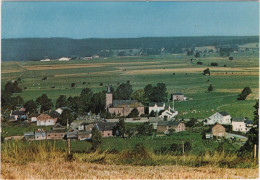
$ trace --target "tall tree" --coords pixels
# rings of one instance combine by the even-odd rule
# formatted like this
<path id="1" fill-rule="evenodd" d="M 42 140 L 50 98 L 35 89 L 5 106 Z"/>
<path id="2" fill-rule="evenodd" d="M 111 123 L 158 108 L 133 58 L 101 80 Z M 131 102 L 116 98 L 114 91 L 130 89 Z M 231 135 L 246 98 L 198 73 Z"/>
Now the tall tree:
<path id="1" fill-rule="evenodd" d="M 56 101 L 56 108 L 64 107 L 68 106 L 68 102 L 66 96 L 64 95 L 60 95 Z"/>
<path id="2" fill-rule="evenodd" d="M 101 146 L 102 140 L 102 136 L 101 134 L 95 126 L 93 129 L 92 127 L 92 133 L 91 142 L 92 146 L 91 148 L 92 150 L 96 150 Z"/>
<path id="3" fill-rule="evenodd" d="M 134 108 L 130 113 L 128 116 L 130 118 L 134 118 L 139 116 L 139 112 L 138 109 Z"/>
<path id="4" fill-rule="evenodd" d="M 240 149 L 240 153 L 245 154 L 243 153 L 252 152 L 254 151 L 254 145 L 258 145 L 256 146 L 259 147 L 258 144 L 259 146 L 259 98 L 254 106 L 255 109 L 254 114 L 253 127 L 247 133 L 248 140 L 247 141 Z"/>
<path id="5" fill-rule="evenodd" d="M 59 118 L 59 123 L 64 126 L 68 125 L 67 124 L 67 123 L 70 124 L 74 121 L 74 118 L 70 111 L 71 110 L 66 109 L 64 110 L 63 111 Z"/>
<path id="6" fill-rule="evenodd" d="M 145 103 L 146 103 L 145 93 L 144 89 L 141 89 L 134 91 L 131 98 L 134 100 L 136 100 L 144 104 Z"/>
<path id="7" fill-rule="evenodd" d="M 37 103 L 35 101 L 31 100 L 30 100 L 26 102 L 24 106 L 24 107 L 26 110 L 26 112 L 30 114 L 38 112 L 37 111 Z"/>
<path id="8" fill-rule="evenodd" d="M 40 105 L 41 109 L 41 113 L 42 112 L 52 109 L 53 105 L 52 100 L 49 98 L 48 97 L 46 94 L 42 94 L 42 96 L 38 97 L 36 100 L 37 104 Z"/>
<path id="9" fill-rule="evenodd" d="M 105 112 L 105 100 L 106 96 L 104 91 L 102 92 L 94 93 L 92 99 L 91 111 L 95 113 L 96 114 L 100 113 Z"/>
<path id="10" fill-rule="evenodd" d="M 81 92 L 80 97 L 80 101 L 78 102 L 79 104 L 79 113 L 82 114 L 87 114 L 91 109 L 92 103 L 93 91 L 92 93 L 91 89 L 87 88 L 84 88 Z"/>
<path id="11" fill-rule="evenodd" d="M 128 81 L 127 83 L 123 83 L 119 85 L 119 86 L 114 93 L 114 99 L 121 100 L 129 100 L 131 99 L 132 91 L 133 93 L 132 86 Z"/>

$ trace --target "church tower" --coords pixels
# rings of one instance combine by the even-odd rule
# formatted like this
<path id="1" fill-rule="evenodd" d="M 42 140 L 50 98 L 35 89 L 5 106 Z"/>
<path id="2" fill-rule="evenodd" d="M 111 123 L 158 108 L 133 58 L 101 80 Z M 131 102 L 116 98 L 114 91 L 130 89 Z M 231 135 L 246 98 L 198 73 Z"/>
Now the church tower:
<path id="1" fill-rule="evenodd" d="M 108 87 L 106 95 L 106 109 L 107 109 L 112 106 L 113 100 L 113 95 L 110 88 L 110 85 L 108 85 Z"/>

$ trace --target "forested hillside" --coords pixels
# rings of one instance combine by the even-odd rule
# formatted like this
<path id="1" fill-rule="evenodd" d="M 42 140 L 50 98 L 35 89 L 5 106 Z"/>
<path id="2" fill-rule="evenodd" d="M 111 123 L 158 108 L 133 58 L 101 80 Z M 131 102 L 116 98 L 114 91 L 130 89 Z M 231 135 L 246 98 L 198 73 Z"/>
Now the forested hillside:
<path id="1" fill-rule="evenodd" d="M 2 39 L 2 61 L 14 61 L 35 60 L 39 60 L 44 58 L 48 58 L 55 59 L 66 56 L 69 57 L 79 57 L 90 56 L 94 54 L 97 54 L 104 57 L 116 55 L 110 50 L 127 49 L 137 49 L 141 52 L 147 52 L 142 54 L 143 55 L 156 54 L 161 51 L 162 48 L 164 48 L 166 52 L 173 53 L 178 53 L 183 51 L 183 48 L 188 48 L 204 46 L 214 46 L 229 45 L 251 43 L 258 42 L 258 36 L 233 36 L 227 37 L 214 36 L 210 37 L 158 37 L 136 38 L 126 38 L 104 39 L 80 39 L 58 38 L 32 38 L 10 39 Z"/>

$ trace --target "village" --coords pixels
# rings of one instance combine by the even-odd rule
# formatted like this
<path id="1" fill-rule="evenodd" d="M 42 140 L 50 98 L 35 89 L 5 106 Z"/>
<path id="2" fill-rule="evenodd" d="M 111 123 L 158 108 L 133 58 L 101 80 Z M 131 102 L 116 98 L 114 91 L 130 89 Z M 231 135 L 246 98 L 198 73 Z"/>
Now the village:
<path id="1" fill-rule="evenodd" d="M 145 116 L 145 109 L 144 105 L 136 100 L 114 100 L 110 87 L 109 85 L 106 92 L 106 100 L 105 104 L 107 112 L 119 118 L 105 118 L 90 112 L 84 116 L 79 116 L 71 123 L 67 122 L 65 126 L 58 123 L 58 120 L 64 110 L 70 110 L 70 107 L 60 107 L 55 110 L 51 110 L 41 113 L 36 113 L 29 115 L 24 107 L 11 111 L 9 118 L 9 122 L 15 122 L 20 120 L 24 123 L 31 125 L 35 125 L 39 128 L 32 132 L 25 132 L 23 136 L 8 136 L 3 140 L 10 140 L 10 139 L 31 141 L 32 140 L 55 140 L 70 139 L 84 141 L 90 141 L 92 136 L 92 131 L 94 127 L 100 132 L 103 138 L 118 136 L 116 128 L 120 120 L 124 120 L 125 123 L 133 124 L 134 123 L 146 123 L 147 126 L 151 126 L 154 133 L 159 136 L 186 131 L 191 129 L 194 127 L 208 127 L 208 131 L 204 133 L 204 139 L 215 139 L 220 140 L 224 138 L 229 139 L 237 138 L 243 143 L 247 141 L 247 137 L 245 135 L 253 126 L 253 121 L 248 119 L 247 117 L 231 117 L 229 113 L 224 111 L 216 112 L 209 117 L 205 117 L 205 119 L 200 119 L 196 120 L 192 118 L 188 119 L 178 118 L 178 112 L 174 105 L 174 101 L 187 101 L 188 98 L 182 93 L 171 93 L 171 101 L 167 106 L 165 102 L 150 102 L 148 109 L 148 116 Z M 136 117 L 129 117 L 129 114 L 135 111 L 138 112 Z M 51 127 L 47 131 L 45 127 Z M 124 138 L 130 135 L 124 134 Z M 132 132 L 132 134 L 136 134 L 136 132 Z"/>

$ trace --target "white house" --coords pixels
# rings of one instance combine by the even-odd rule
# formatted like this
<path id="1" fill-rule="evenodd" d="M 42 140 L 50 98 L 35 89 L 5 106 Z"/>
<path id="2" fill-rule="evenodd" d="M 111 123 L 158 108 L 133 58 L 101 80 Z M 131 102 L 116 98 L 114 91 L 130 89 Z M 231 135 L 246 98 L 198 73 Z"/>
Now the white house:
<path id="1" fill-rule="evenodd" d="M 157 102 L 152 102 L 154 103 L 149 103 L 149 114 L 153 111 L 159 113 L 160 111 L 165 109 L 165 103 L 161 102 L 155 103 Z"/>
<path id="2" fill-rule="evenodd" d="M 237 117 L 239 118 L 232 118 L 232 130 L 234 131 L 238 131 L 246 133 L 247 132 L 250 130 L 253 124 L 253 122 L 245 118 Z"/>
<path id="3" fill-rule="evenodd" d="M 37 126 L 48 126 L 55 125 L 57 121 L 58 118 L 54 118 L 52 117 L 48 114 L 40 114 L 37 118 Z"/>
<path id="4" fill-rule="evenodd" d="M 173 107 L 172 109 L 169 105 L 168 109 L 167 109 L 164 111 L 162 113 L 159 117 L 162 119 L 166 119 L 169 120 L 173 118 L 178 115 L 178 111 L 175 111 Z"/>
<path id="5" fill-rule="evenodd" d="M 72 58 L 65 57 L 63 57 L 58 60 L 60 61 L 68 61 Z"/>
<path id="6" fill-rule="evenodd" d="M 43 61 L 48 62 L 52 60 L 49 59 L 43 59 L 39 61 Z"/>
<path id="7" fill-rule="evenodd" d="M 223 111 L 219 112 L 217 112 L 205 120 L 204 125 L 212 125 L 216 123 L 223 124 L 227 124 L 231 125 L 231 117 L 227 112 Z"/>

